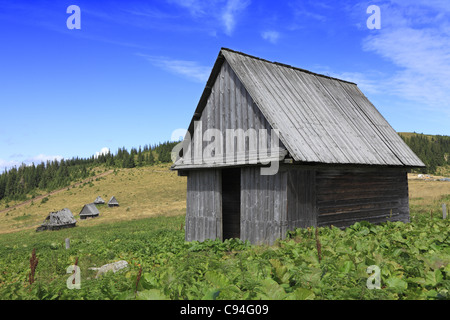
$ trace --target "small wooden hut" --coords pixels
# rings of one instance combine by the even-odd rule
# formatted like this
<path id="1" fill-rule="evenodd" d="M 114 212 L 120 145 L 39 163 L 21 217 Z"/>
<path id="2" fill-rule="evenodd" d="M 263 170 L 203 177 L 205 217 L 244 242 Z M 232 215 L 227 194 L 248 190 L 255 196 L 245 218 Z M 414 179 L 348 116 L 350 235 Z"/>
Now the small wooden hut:
<path id="1" fill-rule="evenodd" d="M 90 203 L 83 206 L 83 207 L 79 214 L 80 218 L 80 219 L 93 218 L 98 217 L 100 213 L 98 209 L 95 205 L 94 203 Z"/>
<path id="2" fill-rule="evenodd" d="M 180 175 L 187 176 L 186 240 L 241 238 L 255 244 L 264 243 L 272 244 L 277 238 L 284 238 L 287 231 L 301 227 L 334 225 L 343 228 L 363 219 L 376 224 L 387 220 L 409 222 L 409 213 L 407 173 L 411 168 L 424 166 L 423 162 L 415 155 L 385 119 L 359 89 L 356 84 L 283 64 L 268 61 L 222 47 L 190 123 L 187 135 L 176 151 L 178 157 L 172 167 Z"/>
<path id="3" fill-rule="evenodd" d="M 105 204 L 105 202 L 102 198 L 101 196 L 98 196 L 94 201 L 93 203 L 96 205 Z"/>
<path id="4" fill-rule="evenodd" d="M 108 203 L 109 208 L 110 207 L 114 207 L 119 206 L 119 204 L 116 198 L 114 197 L 116 196 L 112 196 Z"/>
<path id="5" fill-rule="evenodd" d="M 36 231 L 53 230 L 59 230 L 59 229 L 75 227 L 77 221 L 75 219 L 72 213 L 67 207 L 59 211 L 55 212 L 50 212 L 42 224 L 42 225 L 37 228 Z"/>

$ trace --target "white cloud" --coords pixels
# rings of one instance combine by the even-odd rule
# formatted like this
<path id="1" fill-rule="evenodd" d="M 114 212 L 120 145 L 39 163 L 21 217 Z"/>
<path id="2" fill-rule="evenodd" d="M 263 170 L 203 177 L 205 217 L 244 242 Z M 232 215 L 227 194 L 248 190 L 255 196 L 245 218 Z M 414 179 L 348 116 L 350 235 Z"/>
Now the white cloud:
<path id="1" fill-rule="evenodd" d="M 6 168 L 6 170 L 8 170 L 14 166 L 19 167 L 21 163 L 17 161 L 12 160 L 8 161 L 6 160 L 0 159 L 0 174 L 4 172 Z"/>
<path id="2" fill-rule="evenodd" d="M 22 165 L 23 164 L 27 165 L 27 166 L 32 164 L 33 163 L 36 165 L 41 163 L 42 162 L 46 163 L 48 161 L 53 161 L 55 160 L 60 161 L 64 158 L 63 157 L 59 155 L 54 155 L 56 156 L 40 154 L 39 155 L 30 157 L 24 160 L 18 161 L 20 160 L 15 159 L 11 160 L 6 160 L 0 159 L 0 173 L 3 173 L 5 169 L 8 170 L 14 167 L 18 167 Z"/>
<path id="3" fill-rule="evenodd" d="M 168 0 L 169 3 L 173 3 L 189 11 L 189 14 L 195 19 L 203 23 L 216 25 L 219 20 L 223 29 L 224 33 L 231 36 L 236 27 L 238 16 L 249 6 L 250 2 L 249 0 Z"/>
<path id="4" fill-rule="evenodd" d="M 263 39 L 268 41 L 274 44 L 276 44 L 280 36 L 280 33 L 276 31 L 265 31 L 261 33 L 261 35 Z"/>
<path id="5" fill-rule="evenodd" d="M 28 165 L 29 164 L 33 163 L 37 164 L 43 162 L 52 161 L 56 160 L 59 161 L 63 159 L 63 157 L 59 155 L 53 155 L 55 156 L 49 155 L 39 154 L 39 155 L 29 158 L 24 161 L 24 163 Z"/>
<path id="6" fill-rule="evenodd" d="M 194 81 L 200 82 L 202 83 L 206 82 L 208 78 L 211 71 L 209 66 L 207 67 L 200 65 L 195 61 L 181 60 L 173 59 L 165 57 L 158 57 L 137 53 L 137 55 L 143 57 L 154 65 L 163 69 L 177 74 L 182 75 Z"/>
<path id="7" fill-rule="evenodd" d="M 236 23 L 236 16 L 247 7 L 250 3 L 250 1 L 236 0 L 228 0 L 225 6 L 224 11 L 221 17 L 223 23 L 225 27 L 225 32 L 227 35 L 231 35 L 234 30 Z"/>
<path id="8" fill-rule="evenodd" d="M 190 14 L 196 17 L 199 16 L 206 14 L 206 10 L 208 6 L 208 2 L 208 1 L 200 0 L 168 0 L 169 3 L 174 3 L 186 9 L 190 12 Z M 209 1 L 209 5 L 213 5 L 214 3 L 213 1 Z"/>
<path id="9" fill-rule="evenodd" d="M 382 20 L 381 29 L 365 38 L 362 45 L 364 50 L 377 54 L 395 66 L 394 72 L 389 75 L 385 75 L 385 79 L 378 84 L 379 88 L 387 92 L 415 102 L 421 103 L 424 107 L 446 112 L 449 108 L 450 94 L 450 30 L 448 22 L 450 18 L 450 2 L 446 1 L 431 2 L 419 1 L 412 4 L 394 0 L 385 6 L 381 7 Z"/>
<path id="10" fill-rule="evenodd" d="M 99 151 L 101 152 L 96 152 L 94 156 L 94 158 L 98 158 L 101 155 L 105 155 L 109 153 L 110 151 L 110 149 L 106 147 L 103 148 Z"/>

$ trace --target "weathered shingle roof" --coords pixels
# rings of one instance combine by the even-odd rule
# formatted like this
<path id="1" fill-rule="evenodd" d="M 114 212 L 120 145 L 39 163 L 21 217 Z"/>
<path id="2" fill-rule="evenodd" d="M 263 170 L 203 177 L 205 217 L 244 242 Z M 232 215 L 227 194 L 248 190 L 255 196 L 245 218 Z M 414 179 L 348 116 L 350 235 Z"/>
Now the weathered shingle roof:
<path id="1" fill-rule="evenodd" d="M 84 216 L 88 216 L 99 215 L 100 212 L 99 211 L 95 205 L 94 203 L 90 203 L 85 205 L 80 212 L 80 217 Z"/>
<path id="2" fill-rule="evenodd" d="M 226 60 L 272 127 L 280 131 L 280 139 L 295 161 L 310 163 L 340 164 L 377 165 L 417 167 L 425 166 L 354 83 L 318 74 L 305 70 L 282 64 L 272 62 L 228 49 L 222 48 L 191 123 L 189 131 L 192 131 L 195 115 L 201 114 L 222 63 Z"/>
<path id="3" fill-rule="evenodd" d="M 116 196 L 112 196 L 108 203 L 108 204 L 112 205 L 115 204 L 113 205 L 117 204 L 118 206 L 118 202 L 116 198 L 114 197 Z"/>
<path id="4" fill-rule="evenodd" d="M 100 197 L 102 196 L 99 196 L 95 199 L 94 204 L 103 204 L 106 202 Z"/>
<path id="5" fill-rule="evenodd" d="M 68 208 L 65 208 L 61 210 L 56 212 L 51 212 L 46 218 L 43 223 L 43 225 L 48 226 L 57 226 L 71 224 L 76 223 L 76 221 L 72 213 Z"/>

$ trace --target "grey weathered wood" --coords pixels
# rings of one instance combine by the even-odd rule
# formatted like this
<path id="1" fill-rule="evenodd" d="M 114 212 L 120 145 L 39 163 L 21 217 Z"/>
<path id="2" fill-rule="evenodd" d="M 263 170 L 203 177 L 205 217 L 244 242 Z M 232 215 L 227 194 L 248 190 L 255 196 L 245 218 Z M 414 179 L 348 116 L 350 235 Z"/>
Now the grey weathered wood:
<path id="1" fill-rule="evenodd" d="M 214 239 L 222 237 L 221 224 L 221 198 L 220 177 L 218 171 L 214 170 L 208 170 L 207 172 L 193 171 L 189 173 L 187 183 L 187 201 L 186 224 L 186 232 L 185 237 L 186 241 L 190 241 L 194 240 L 203 241 L 206 239 Z"/>
<path id="2" fill-rule="evenodd" d="M 244 164 L 251 164 L 271 161 L 273 156 L 270 143 L 271 135 L 271 129 L 270 125 L 265 118 L 227 62 L 224 62 L 213 86 L 209 97 L 199 119 L 200 124 L 194 125 L 194 129 L 190 146 L 192 163 L 175 165 L 178 169 L 183 168 L 199 168 L 220 167 L 229 165 Z M 223 141 L 223 147 L 220 154 L 225 155 L 227 150 L 233 150 L 236 152 L 228 163 L 223 156 L 222 161 L 214 164 L 204 161 L 202 149 L 206 148 L 208 144 L 213 142 L 205 141 L 200 141 L 199 136 L 203 136 L 208 129 L 217 129 L 222 133 Z M 262 153 L 258 153 L 258 130 L 263 129 L 268 131 L 267 143 L 268 153 L 267 157 L 261 157 Z M 244 142 L 246 144 L 242 145 L 238 141 L 237 146 L 233 141 L 226 139 L 226 129 L 240 129 L 246 134 Z M 286 150 L 283 144 L 279 143 L 280 150 L 276 149 L 277 152 L 281 150 L 280 158 L 284 157 Z M 249 139 L 250 129 L 254 131 L 256 139 Z"/>
<path id="3" fill-rule="evenodd" d="M 443 217 L 443 219 L 446 219 L 447 217 L 447 210 L 446 205 L 444 202 L 442 205 Z"/>
<path id="4" fill-rule="evenodd" d="M 424 166 L 355 84 L 293 67 L 271 62 L 222 48 L 189 127 L 191 152 L 201 159 L 190 164 L 178 160 L 172 168 L 183 170 L 187 176 L 186 240 L 225 239 L 231 231 L 254 244 L 272 244 L 278 238 L 284 238 L 287 231 L 299 228 L 333 225 L 344 228 L 357 221 L 382 222 L 387 220 L 409 222 L 409 209 L 407 168 Z M 234 146 L 231 162 L 214 163 L 203 161 L 214 154 L 204 156 L 201 150 L 208 146 L 208 140 L 196 144 L 195 136 L 203 135 L 209 129 L 218 129 L 223 135 L 222 150 L 214 150 L 216 154 L 223 155 Z M 250 129 L 267 131 L 267 143 L 250 139 L 243 145 L 234 145 L 233 137 L 226 137 L 226 129 L 240 130 L 248 135 Z M 278 173 L 270 176 L 260 175 L 261 164 L 273 160 L 282 161 L 288 153 L 291 161 L 281 162 Z M 224 180 L 225 168 L 240 167 L 240 190 L 236 193 L 229 190 L 239 181 Z M 281 142 L 276 154 L 271 144 L 272 129 L 279 129 Z M 240 211 L 233 223 L 227 215 L 231 204 Z M 199 126 L 194 126 L 194 120 L 199 120 Z M 261 160 L 262 151 L 268 151 Z"/>
<path id="5" fill-rule="evenodd" d="M 355 84 L 319 75 L 292 67 L 284 66 L 227 50 L 222 50 L 223 55 L 265 116 L 272 127 L 278 128 L 283 132 L 284 144 L 291 153 L 295 160 L 304 161 L 339 163 L 379 164 L 423 166 L 422 162 L 411 151 L 380 114 L 360 91 Z M 348 118 L 349 112 L 358 116 L 352 119 Z M 295 93 L 301 90 L 306 90 L 305 94 L 299 95 Z M 374 152 L 374 146 L 379 147 L 382 152 Z M 299 77 L 304 81 L 299 83 Z M 373 130 L 367 131 L 368 127 Z"/>
<path id="6" fill-rule="evenodd" d="M 70 240 L 71 239 L 67 238 L 65 240 L 65 247 L 66 251 L 68 249 L 70 249 Z"/>
<path id="7" fill-rule="evenodd" d="M 283 227 L 286 223 L 286 207 L 285 203 L 286 195 L 286 172 L 281 172 L 272 176 L 264 176 L 260 175 L 258 167 L 242 167 L 241 212 L 241 238 L 256 244 L 271 244 L 278 238 L 284 238 Z"/>
<path id="8" fill-rule="evenodd" d="M 347 226 L 357 221 L 364 220 L 376 223 L 382 220 L 400 221 L 409 222 L 409 206 L 406 171 L 380 170 L 365 171 L 361 170 L 317 170 L 317 217 L 319 226 L 330 225 Z M 394 215 L 391 218 L 391 209 Z"/>
<path id="9" fill-rule="evenodd" d="M 287 218 L 290 231 L 296 228 L 303 228 L 317 225 L 315 194 L 315 171 L 313 170 L 289 168 L 288 172 L 287 183 Z"/>
<path id="10" fill-rule="evenodd" d="M 338 128 L 342 130 L 333 136 L 347 137 L 346 150 L 351 150 L 352 154 L 351 159 L 358 155 L 363 156 L 363 161 L 374 164 L 385 163 L 384 157 L 391 158 L 391 162 L 397 160 L 390 150 L 375 137 L 373 127 L 367 120 L 354 106 L 353 101 L 342 88 L 338 81 L 334 81 L 327 78 L 315 77 L 322 86 L 323 90 L 321 90 L 334 107 L 330 114 L 338 116 L 338 121 L 342 125 Z M 360 139 L 355 139 L 356 135 Z"/>

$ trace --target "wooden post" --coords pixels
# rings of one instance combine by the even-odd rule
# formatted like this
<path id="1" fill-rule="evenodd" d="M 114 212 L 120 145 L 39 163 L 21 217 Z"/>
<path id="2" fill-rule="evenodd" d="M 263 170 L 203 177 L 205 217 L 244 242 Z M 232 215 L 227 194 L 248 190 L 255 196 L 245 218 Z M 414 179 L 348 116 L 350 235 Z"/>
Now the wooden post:
<path id="1" fill-rule="evenodd" d="M 68 238 L 65 239 L 65 244 L 66 250 L 70 248 L 70 239 Z"/>
<path id="2" fill-rule="evenodd" d="M 442 205 L 443 219 L 446 219 L 447 215 L 447 212 L 446 205 L 444 202 Z"/>

